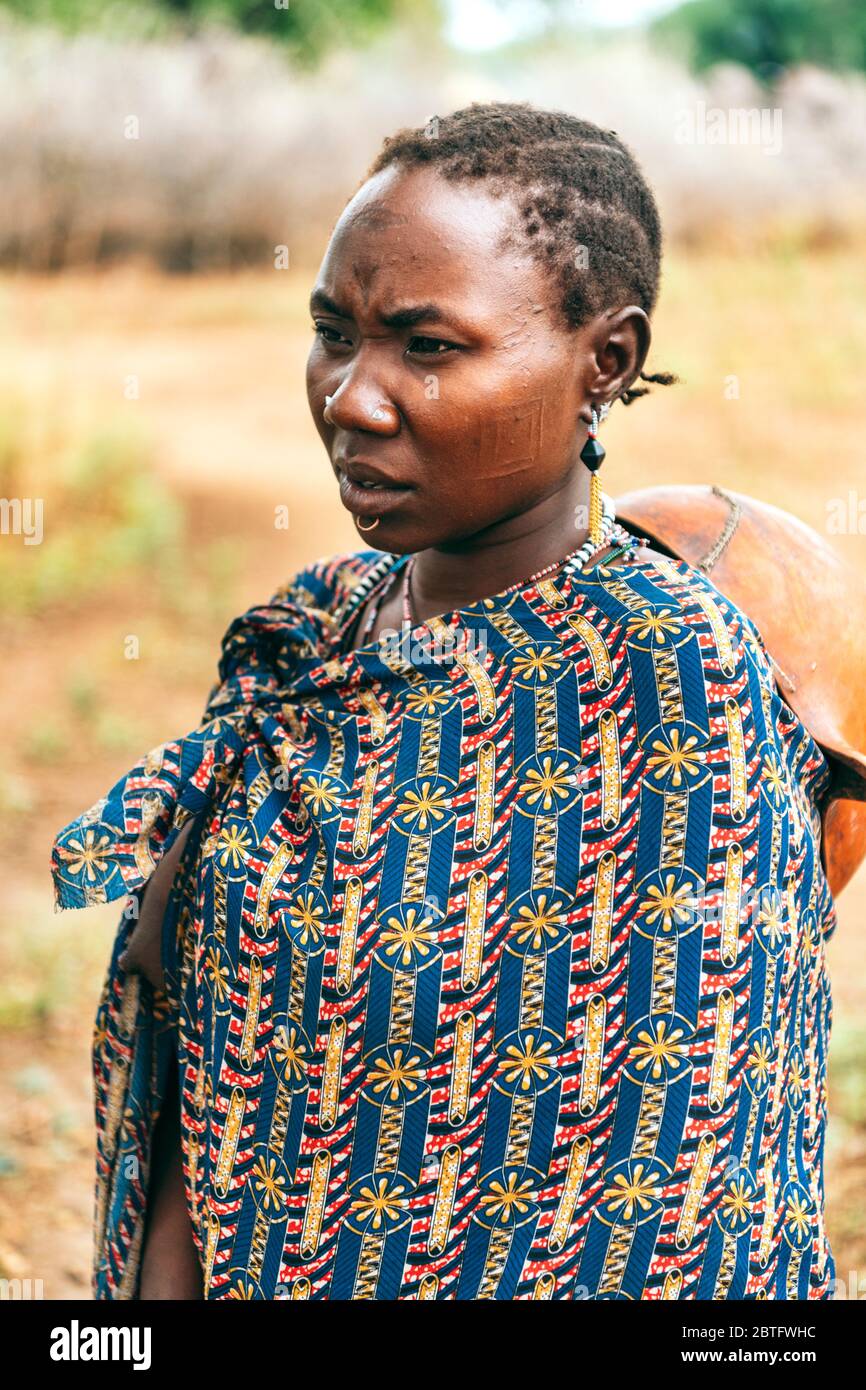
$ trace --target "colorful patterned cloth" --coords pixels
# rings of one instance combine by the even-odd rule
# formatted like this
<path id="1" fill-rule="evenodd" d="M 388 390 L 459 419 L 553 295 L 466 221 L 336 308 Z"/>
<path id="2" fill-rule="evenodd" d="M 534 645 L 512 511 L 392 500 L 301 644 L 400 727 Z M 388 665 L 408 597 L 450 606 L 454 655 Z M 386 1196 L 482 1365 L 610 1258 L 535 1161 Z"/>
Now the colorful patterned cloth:
<path id="1" fill-rule="evenodd" d="M 177 1047 L 186 1191 L 208 1297 L 375 1299 L 826 1299 L 835 1273 L 823 1221 L 825 1061 L 832 1012 L 824 949 L 836 917 L 819 856 L 821 802 L 830 776 L 822 751 L 777 694 L 767 656 L 754 625 L 687 563 L 654 559 L 561 574 L 428 622 L 400 652 L 373 643 L 349 652 L 348 637 L 375 582 L 404 561 L 368 552 L 316 565 L 228 628 L 216 686 L 198 730 L 156 749 L 55 840 L 52 866 L 58 904 L 67 908 L 127 896 L 131 907 L 183 823 L 195 819 L 163 926 L 164 995 L 117 965 L 136 918 L 126 908 L 99 1009 L 94 1051 L 98 1144 L 95 1292 L 103 1299 L 136 1297 L 152 1129 Z"/>

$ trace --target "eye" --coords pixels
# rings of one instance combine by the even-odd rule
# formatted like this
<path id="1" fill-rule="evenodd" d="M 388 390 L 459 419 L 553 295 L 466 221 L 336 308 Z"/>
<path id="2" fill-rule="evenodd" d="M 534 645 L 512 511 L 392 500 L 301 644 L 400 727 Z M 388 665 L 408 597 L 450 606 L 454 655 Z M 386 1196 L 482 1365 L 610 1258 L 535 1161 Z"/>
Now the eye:
<path id="1" fill-rule="evenodd" d="M 322 341 L 330 346 L 338 345 L 341 343 L 350 344 L 348 339 L 331 326 L 320 321 L 314 321 L 311 326 L 316 334 Z"/>
<path id="2" fill-rule="evenodd" d="M 442 356 L 450 351 L 458 349 L 458 345 L 447 340 L 419 335 L 411 338 L 407 347 L 407 352 L 423 356 Z"/>

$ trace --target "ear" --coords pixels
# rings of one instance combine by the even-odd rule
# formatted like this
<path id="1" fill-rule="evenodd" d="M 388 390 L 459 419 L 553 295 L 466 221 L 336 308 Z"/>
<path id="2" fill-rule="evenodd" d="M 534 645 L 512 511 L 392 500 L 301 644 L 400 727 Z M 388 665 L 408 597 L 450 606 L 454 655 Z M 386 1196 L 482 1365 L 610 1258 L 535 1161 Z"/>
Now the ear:
<path id="1" fill-rule="evenodd" d="M 593 361 L 586 385 L 591 398 L 611 401 L 630 388 L 641 372 L 649 350 L 651 339 L 650 322 L 644 310 L 637 306 L 631 305 L 599 316 L 591 326 Z"/>

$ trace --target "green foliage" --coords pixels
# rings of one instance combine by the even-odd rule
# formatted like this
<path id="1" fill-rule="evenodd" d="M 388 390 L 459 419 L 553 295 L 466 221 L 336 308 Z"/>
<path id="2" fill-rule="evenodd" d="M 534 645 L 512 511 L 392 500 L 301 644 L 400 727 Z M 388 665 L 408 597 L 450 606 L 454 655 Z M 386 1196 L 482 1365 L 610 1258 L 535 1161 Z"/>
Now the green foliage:
<path id="1" fill-rule="evenodd" d="M 150 0 L 131 6 L 118 0 L 0 0 L 0 6 L 27 20 L 49 24 L 67 31 L 97 30 L 110 33 L 143 35 L 162 32 L 177 26 L 194 29 L 211 20 L 250 33 L 265 35 L 285 43 L 298 62 L 312 66 L 330 49 L 340 46 L 358 46 L 389 25 L 405 18 L 441 19 L 441 0 Z"/>
<path id="2" fill-rule="evenodd" d="M 5 10 L 30 23 L 48 25 L 64 32 L 99 31 L 118 37 L 149 37 L 168 30 L 171 11 L 159 0 L 140 0 L 134 5 L 125 4 L 122 0 L 0 0 L 0 9 Z"/>
<path id="3" fill-rule="evenodd" d="M 866 69 L 866 5 L 860 0 L 772 0 L 692 0 L 655 22 L 652 32 L 668 45 L 684 49 L 697 71 L 721 62 L 732 62 L 746 66 L 763 80 L 771 80 L 787 67 L 807 62 L 834 69 Z"/>
<path id="4" fill-rule="evenodd" d="M 75 602 L 101 590 L 110 592 L 112 584 L 131 573 L 151 573 L 178 549 L 183 529 L 182 511 L 154 470 L 147 446 L 125 427 L 106 426 L 84 440 L 63 468 L 55 470 L 37 492 L 43 503 L 44 534 L 40 544 L 29 545 L 17 535 L 4 536 L 0 554 L 0 609 L 7 614 L 36 614 L 59 602 Z M 31 495 L 16 459 L 23 450 L 14 443 L 16 429 L 24 432 L 27 420 L 13 416 L 5 421 L 0 413 L 0 483 L 5 483 L 4 496 Z M 8 486 L 12 482 L 26 485 L 19 489 Z"/>
<path id="5" fill-rule="evenodd" d="M 195 20 L 216 17 L 244 31 L 265 34 L 289 45 L 298 59 L 312 64 L 329 49 L 338 46 L 357 46 L 396 18 L 402 7 L 398 0 L 316 0 L 247 0 L 169 0 L 177 10 L 183 10 Z"/>
<path id="6" fill-rule="evenodd" d="M 836 1113 L 852 1126 L 866 1129 L 866 1030 L 852 1020 L 840 1019 L 833 1027 L 829 1060 L 829 1083 Z"/>

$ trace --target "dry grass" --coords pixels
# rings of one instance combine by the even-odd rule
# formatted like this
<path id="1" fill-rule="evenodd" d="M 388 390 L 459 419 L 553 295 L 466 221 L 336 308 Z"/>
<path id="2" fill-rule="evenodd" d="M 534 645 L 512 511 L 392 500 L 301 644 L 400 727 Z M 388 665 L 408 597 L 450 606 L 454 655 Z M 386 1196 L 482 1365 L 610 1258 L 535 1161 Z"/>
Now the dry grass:
<path id="1" fill-rule="evenodd" d="M 805 243 L 821 238 L 843 243 L 866 218 L 866 78 L 803 68 L 788 74 L 771 94 L 761 89 L 744 69 L 724 67 L 699 80 L 637 39 L 596 34 L 560 35 L 557 46 L 485 57 L 450 52 L 433 34 L 393 31 L 370 50 L 336 52 L 314 76 L 293 71 L 281 46 L 216 30 L 180 40 L 111 39 L 97 33 L 62 36 L 43 29 L 13 26 L 0 15 L 0 145 L 4 149 L 3 199 L 0 203 L 0 261 L 36 269 L 79 266 L 140 254 L 165 267 L 211 268 L 273 262 L 275 246 L 288 246 L 293 263 L 307 263 L 385 136 L 403 125 L 417 125 L 475 99 L 524 100 L 573 112 L 617 131 L 635 150 L 659 194 L 668 231 L 693 243 L 752 247 L 787 235 L 794 224 Z M 706 112 L 767 111 L 766 128 L 743 139 L 738 117 L 719 131 L 708 131 Z"/>

